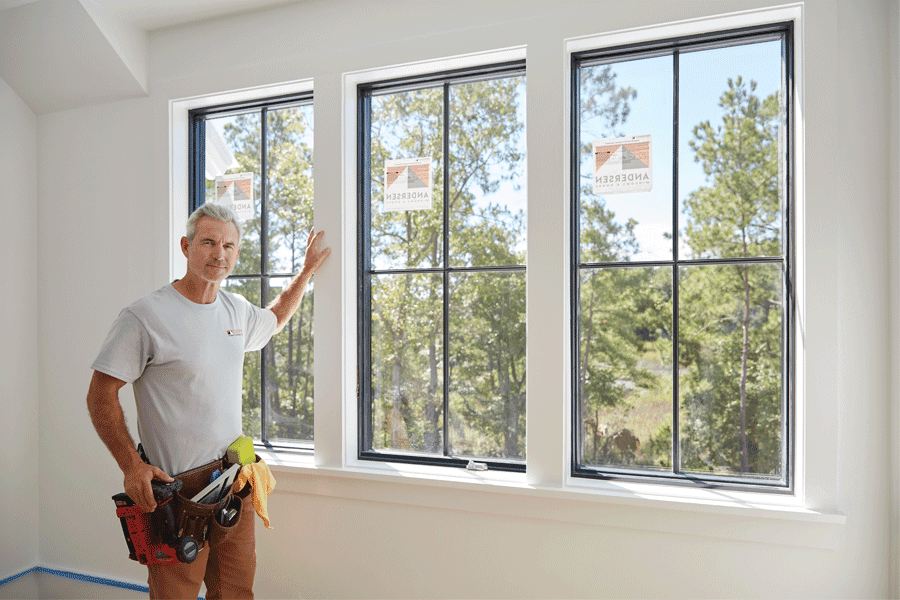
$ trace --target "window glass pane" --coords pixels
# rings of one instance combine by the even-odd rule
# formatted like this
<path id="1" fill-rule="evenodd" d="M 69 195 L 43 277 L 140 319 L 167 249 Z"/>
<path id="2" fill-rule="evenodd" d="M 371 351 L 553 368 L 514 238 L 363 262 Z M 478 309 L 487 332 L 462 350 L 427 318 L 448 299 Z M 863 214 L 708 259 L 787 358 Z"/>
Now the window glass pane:
<path id="1" fill-rule="evenodd" d="M 662 56 L 580 68 L 580 125 L 579 140 L 580 146 L 581 238 L 581 262 L 595 262 L 672 259 L 672 238 L 673 56 Z M 593 151 L 593 140 L 606 140 L 651 135 L 649 163 L 652 191 L 621 193 L 614 187 L 604 193 L 594 194 L 594 174 L 596 162 Z M 603 165 L 602 171 L 610 180 L 629 176 L 637 162 L 625 160 L 631 155 L 626 148 L 613 153 Z M 609 146 L 622 146 L 608 141 Z"/>
<path id="2" fill-rule="evenodd" d="M 371 100 L 371 169 L 369 174 L 371 187 L 371 251 L 373 269 L 440 267 L 443 263 L 443 190 L 442 157 L 443 98 L 442 87 L 375 96 Z M 431 158 L 432 176 L 432 208 L 427 210 L 385 211 L 385 160 Z"/>
<path id="3" fill-rule="evenodd" d="M 450 441 L 452 454 L 470 457 L 518 459 L 525 459 L 525 349 L 526 334 L 525 311 L 525 271 L 468 273 L 451 276 L 449 329 L 450 333 Z"/>
<path id="4" fill-rule="evenodd" d="M 280 440 L 301 441 L 312 441 L 314 428 L 313 387 L 313 284 L 310 283 L 297 311 L 282 331 L 272 338 L 265 353 L 267 364 L 266 394 L 268 421 L 267 440 L 271 442 Z M 269 281 L 269 298 L 276 298 L 290 282 L 292 278 L 274 278 Z"/>
<path id="5" fill-rule="evenodd" d="M 782 433 L 783 419 L 783 275 L 781 264 L 733 264 L 728 265 L 686 266 L 680 269 L 680 306 L 679 335 L 681 442 L 682 468 L 686 471 L 723 474 L 781 476 L 784 461 Z"/>
<path id="6" fill-rule="evenodd" d="M 267 178 L 268 250 L 267 272 L 276 274 L 297 273 L 302 266 L 305 254 L 307 237 L 313 225 L 313 156 L 312 105 L 267 110 L 267 152 L 266 156 Z"/>
<path id="7" fill-rule="evenodd" d="M 372 276 L 371 341 L 371 392 L 372 448 L 442 454 L 443 445 L 443 287 L 441 274 L 398 274 Z"/>
<path id="8" fill-rule="evenodd" d="M 216 202 L 216 189 L 215 176 L 249 172 L 254 174 L 253 181 L 253 213 L 250 218 L 242 221 L 243 232 L 240 255 L 233 274 L 238 275 L 260 273 L 261 264 L 260 235 L 260 187 L 261 141 L 260 112 L 206 119 L 206 160 L 207 168 L 206 202 Z"/>
<path id="9" fill-rule="evenodd" d="M 243 381 L 243 407 L 242 424 L 244 434 L 252 437 L 257 441 L 261 441 L 261 400 L 262 394 L 260 360 L 260 352 L 247 352 L 244 356 Z M 256 279 L 227 279 L 223 282 L 222 289 L 241 295 L 253 304 L 259 306 L 261 300 L 260 289 L 260 281 Z"/>
<path id="10" fill-rule="evenodd" d="M 451 175 L 449 196 L 450 218 L 450 266 L 514 265 L 525 263 L 525 212 L 526 208 L 524 111 L 525 91 L 524 77 L 503 78 L 450 86 L 450 167 Z"/>
<path id="11" fill-rule="evenodd" d="M 594 466 L 636 466 L 671 469 L 673 391 L 672 338 L 672 295 L 671 268 L 625 268 L 583 269 L 580 276 L 580 358 L 578 378 L 578 395 L 582 424 L 582 462 Z"/>
<path id="12" fill-rule="evenodd" d="M 782 197 L 781 180 L 783 176 L 781 142 L 784 116 L 780 93 L 782 82 L 781 41 L 768 42 L 684 53 L 680 60 L 679 133 L 680 144 L 679 187 L 681 195 L 681 258 L 717 258 L 777 256 L 782 252 Z"/>

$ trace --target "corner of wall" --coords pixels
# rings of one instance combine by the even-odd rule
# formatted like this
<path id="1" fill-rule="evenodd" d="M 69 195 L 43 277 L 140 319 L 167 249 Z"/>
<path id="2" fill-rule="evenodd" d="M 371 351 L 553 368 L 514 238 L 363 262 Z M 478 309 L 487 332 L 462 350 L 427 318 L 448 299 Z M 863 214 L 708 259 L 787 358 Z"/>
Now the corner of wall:
<path id="1" fill-rule="evenodd" d="M 16 548 L 14 554 L 0 566 L 0 579 L 37 565 L 40 557 L 39 532 L 39 457 L 36 448 L 39 432 L 37 275 L 37 258 L 34 251 L 37 238 L 37 116 L 4 80 L 0 79 L 0 121 L 3 125 L 4 142 L 0 147 L 0 179 L 5 183 L 2 203 L 3 217 L 0 221 L 0 250 L 5 259 L 4 280 L 12 285 L 8 293 L 0 295 L 0 311 L 9 316 L 4 325 L 4 346 L 11 351 L 0 363 L 0 396 L 15 400 L 4 404 L 4 451 L 0 456 L 4 482 L 0 495 L 4 509 L 0 514 L 0 536 L 6 549 Z"/>

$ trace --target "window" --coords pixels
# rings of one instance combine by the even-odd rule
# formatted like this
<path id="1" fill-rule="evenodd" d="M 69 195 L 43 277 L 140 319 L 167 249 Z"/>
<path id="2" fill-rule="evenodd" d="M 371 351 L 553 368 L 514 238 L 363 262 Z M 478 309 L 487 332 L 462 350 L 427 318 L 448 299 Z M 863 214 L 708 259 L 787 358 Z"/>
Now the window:
<path id="1" fill-rule="evenodd" d="M 358 86 L 359 160 L 359 437 L 360 458 L 462 466 L 475 459 L 497 469 L 524 470 L 525 450 L 525 209 L 524 62 L 514 62 L 404 79 L 366 83 Z"/>
<path id="2" fill-rule="evenodd" d="M 243 223 L 240 257 L 232 274 L 222 288 L 240 294 L 256 305 L 267 306 L 302 268 L 307 236 L 313 223 L 313 110 L 311 93 L 190 110 L 190 211 L 206 202 L 219 202 L 235 209 Z M 313 440 L 313 288 L 312 281 L 298 310 L 283 331 L 274 337 L 262 351 L 246 354 L 244 369 L 243 428 L 257 443 L 311 449 Z"/>
<path id="3" fill-rule="evenodd" d="M 748 489 L 790 490 L 792 486 L 792 365 L 791 114 L 791 24 L 785 24 L 575 53 L 572 57 L 572 230 L 573 476 L 649 479 Z"/>

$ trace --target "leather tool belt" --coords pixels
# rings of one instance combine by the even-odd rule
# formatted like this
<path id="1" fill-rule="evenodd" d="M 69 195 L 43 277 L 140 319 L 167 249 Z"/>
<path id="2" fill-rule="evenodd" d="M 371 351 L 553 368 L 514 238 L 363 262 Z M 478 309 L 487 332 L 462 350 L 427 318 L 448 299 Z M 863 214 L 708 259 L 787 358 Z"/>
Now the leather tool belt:
<path id="1" fill-rule="evenodd" d="M 199 492 L 206 487 L 216 470 L 225 471 L 230 465 L 224 457 L 174 476 L 176 481 L 166 484 L 154 481 L 153 486 L 158 508 L 152 513 L 146 513 L 123 492 L 113 497 L 129 551 L 129 558 L 146 565 L 153 564 L 169 565 L 178 561 L 188 563 L 194 561 L 208 539 L 210 521 L 215 518 L 223 527 L 234 527 L 240 518 L 242 501 L 250 491 L 249 485 L 236 496 L 230 489 L 215 503 L 203 504 L 190 500 Z"/>

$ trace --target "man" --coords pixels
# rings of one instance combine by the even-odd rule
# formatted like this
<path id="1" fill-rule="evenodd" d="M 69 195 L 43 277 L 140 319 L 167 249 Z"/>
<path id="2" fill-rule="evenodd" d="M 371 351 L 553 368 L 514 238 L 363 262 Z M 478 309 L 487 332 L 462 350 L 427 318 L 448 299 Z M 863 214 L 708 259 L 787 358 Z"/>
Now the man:
<path id="1" fill-rule="evenodd" d="M 323 233 L 310 232 L 303 268 L 281 295 L 265 309 L 254 306 L 242 297 L 219 288 L 234 268 L 239 255 L 240 225 L 231 211 L 217 204 L 204 204 L 188 218 L 187 235 L 179 243 L 188 263 L 185 276 L 128 306 L 117 318 L 94 364 L 87 402 L 92 422 L 124 474 L 124 491 L 148 513 L 156 508 L 150 480 L 172 481 L 172 476 L 222 458 L 228 446 L 242 434 L 242 373 L 244 352 L 263 348 L 274 334 L 282 330 L 298 308 L 309 280 L 331 251 L 320 247 Z M 206 581 L 208 598 L 251 597 L 256 562 L 252 503 L 246 498 L 236 526 L 227 529 L 211 526 L 206 547 L 192 564 L 149 565 L 150 597 L 196 598 L 202 581 Z M 141 458 L 130 437 L 117 394 L 126 383 L 133 383 L 140 440 L 149 464 Z"/>

